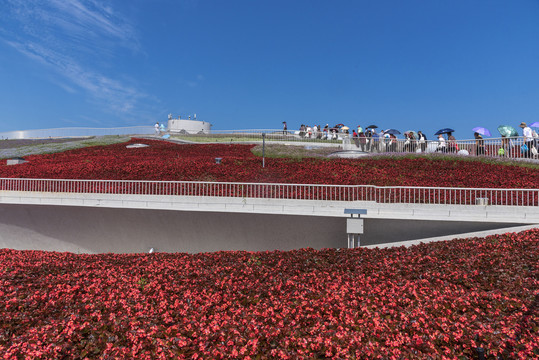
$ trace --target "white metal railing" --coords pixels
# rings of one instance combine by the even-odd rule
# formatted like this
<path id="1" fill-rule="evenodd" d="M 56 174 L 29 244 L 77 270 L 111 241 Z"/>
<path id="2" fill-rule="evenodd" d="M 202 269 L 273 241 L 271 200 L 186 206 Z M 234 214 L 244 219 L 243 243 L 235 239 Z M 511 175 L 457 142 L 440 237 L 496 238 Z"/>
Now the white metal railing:
<path id="1" fill-rule="evenodd" d="M 327 137 L 323 132 L 312 133 L 302 132 L 298 130 L 289 130 L 287 131 L 275 129 L 254 129 L 232 130 L 216 130 L 212 129 L 210 133 L 179 133 L 171 131 L 170 134 L 174 136 L 194 140 L 201 138 L 208 142 L 208 136 L 217 141 L 221 140 L 240 141 L 262 141 L 264 133 L 265 141 L 279 141 L 309 143 L 318 143 L 333 144 L 340 147 L 344 138 L 348 138 L 348 134 L 336 134 L 334 138 L 331 136 Z"/>
<path id="2" fill-rule="evenodd" d="M 474 205 L 539 206 L 539 189 L 518 189 L 423 187 L 356 185 L 289 184 L 267 183 L 238 183 L 216 182 L 117 180 L 85 180 L 0 178 L 0 191 L 38 192 L 57 193 L 89 193 L 108 194 L 198 196 L 278 199 L 336 201 L 373 201 L 379 203 L 404 203 Z"/>
<path id="3" fill-rule="evenodd" d="M 232 140 L 261 141 L 263 133 L 267 141 L 287 141 L 325 143 L 334 143 L 338 146 L 347 144 L 347 150 L 354 149 L 372 153 L 384 153 L 388 152 L 405 153 L 414 153 L 418 152 L 429 153 L 464 153 L 473 156 L 484 156 L 510 158 L 535 157 L 531 152 L 524 153 L 520 148 L 525 143 L 523 137 L 497 138 L 484 138 L 478 142 L 474 139 L 457 140 L 453 142 L 446 140 L 444 148 L 440 148 L 438 141 L 429 140 L 422 144 L 415 140 L 408 141 L 404 139 L 366 138 L 359 137 L 353 138 L 351 134 L 338 133 L 334 134 L 322 131 L 312 132 L 293 130 L 286 131 L 275 129 L 222 130 L 212 130 L 210 134 L 182 134 L 183 137 L 194 139 L 201 137 L 207 140 L 208 136 Z M 538 150 L 537 139 L 533 143 Z"/>
<path id="4" fill-rule="evenodd" d="M 415 140 L 409 141 L 405 139 L 394 139 L 390 140 L 381 138 L 375 139 L 372 138 L 366 139 L 357 138 L 351 139 L 352 148 L 356 148 L 363 151 L 379 153 L 384 152 L 414 153 L 418 152 L 429 153 L 437 152 L 444 153 L 460 153 L 464 152 L 468 155 L 479 156 L 481 155 L 493 157 L 518 158 L 528 155 L 533 156 L 529 151 L 526 155 L 521 148 L 525 143 L 524 137 L 512 137 L 510 138 L 489 138 L 481 140 L 479 143 L 474 139 L 468 140 L 457 140 L 453 142 L 445 141 L 445 146 L 441 147 L 438 141 L 428 141 L 422 144 Z M 537 148 L 537 140 L 531 143 Z"/>

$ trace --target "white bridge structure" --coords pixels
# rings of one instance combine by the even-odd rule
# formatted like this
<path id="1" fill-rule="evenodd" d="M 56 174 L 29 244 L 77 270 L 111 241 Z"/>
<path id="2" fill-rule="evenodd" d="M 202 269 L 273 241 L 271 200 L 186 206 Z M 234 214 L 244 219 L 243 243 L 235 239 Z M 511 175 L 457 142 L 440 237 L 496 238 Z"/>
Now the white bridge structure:
<path id="1" fill-rule="evenodd" d="M 450 188 L 389 186 L 205 182 L 117 180 L 24 179 L 0 178 L 0 247 L 93 253 L 106 252 L 145 252 L 152 248 L 156 251 L 195 252 L 225 250 L 285 250 L 304 247 L 346 247 L 346 208 L 365 209 L 365 232 L 361 239 L 361 245 L 376 245 L 421 239 L 456 237 L 460 234 L 469 235 L 478 231 L 510 231 L 539 224 L 539 189 Z"/>

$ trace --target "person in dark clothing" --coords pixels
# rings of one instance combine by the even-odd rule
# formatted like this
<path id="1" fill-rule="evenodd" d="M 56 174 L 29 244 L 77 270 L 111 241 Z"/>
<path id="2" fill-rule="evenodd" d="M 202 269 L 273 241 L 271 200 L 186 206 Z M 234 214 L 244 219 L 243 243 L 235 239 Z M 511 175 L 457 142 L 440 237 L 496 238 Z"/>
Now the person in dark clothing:
<path id="1" fill-rule="evenodd" d="M 476 146 L 476 155 L 485 155 L 485 148 L 484 141 L 481 135 L 477 132 L 474 133 L 474 134 Z"/>
<path id="2" fill-rule="evenodd" d="M 367 138 L 364 132 L 360 132 L 358 135 L 359 137 L 360 147 L 361 151 L 366 151 L 367 139 Z"/>

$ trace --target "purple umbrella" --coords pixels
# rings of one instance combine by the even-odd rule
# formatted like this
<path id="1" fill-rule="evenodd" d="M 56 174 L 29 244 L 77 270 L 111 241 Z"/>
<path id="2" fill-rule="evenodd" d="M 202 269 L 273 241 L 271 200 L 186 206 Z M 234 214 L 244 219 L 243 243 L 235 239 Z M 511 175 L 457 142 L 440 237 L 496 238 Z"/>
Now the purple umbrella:
<path id="1" fill-rule="evenodd" d="M 531 127 L 539 127 L 539 122 L 535 122 L 529 125 Z"/>
<path id="2" fill-rule="evenodd" d="M 489 130 L 483 127 L 476 127 L 472 129 L 472 131 L 476 132 L 484 136 L 491 136 L 491 134 Z"/>

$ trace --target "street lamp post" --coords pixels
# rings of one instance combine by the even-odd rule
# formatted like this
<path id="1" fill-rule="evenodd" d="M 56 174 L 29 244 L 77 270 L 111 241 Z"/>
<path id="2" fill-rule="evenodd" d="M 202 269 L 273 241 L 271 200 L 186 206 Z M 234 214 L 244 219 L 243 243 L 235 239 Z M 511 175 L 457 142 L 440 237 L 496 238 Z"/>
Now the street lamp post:
<path id="1" fill-rule="evenodd" d="M 262 133 L 263 145 L 263 155 L 262 153 L 263 157 L 262 166 L 264 169 L 265 165 L 265 138 L 266 134 L 264 133 Z"/>

